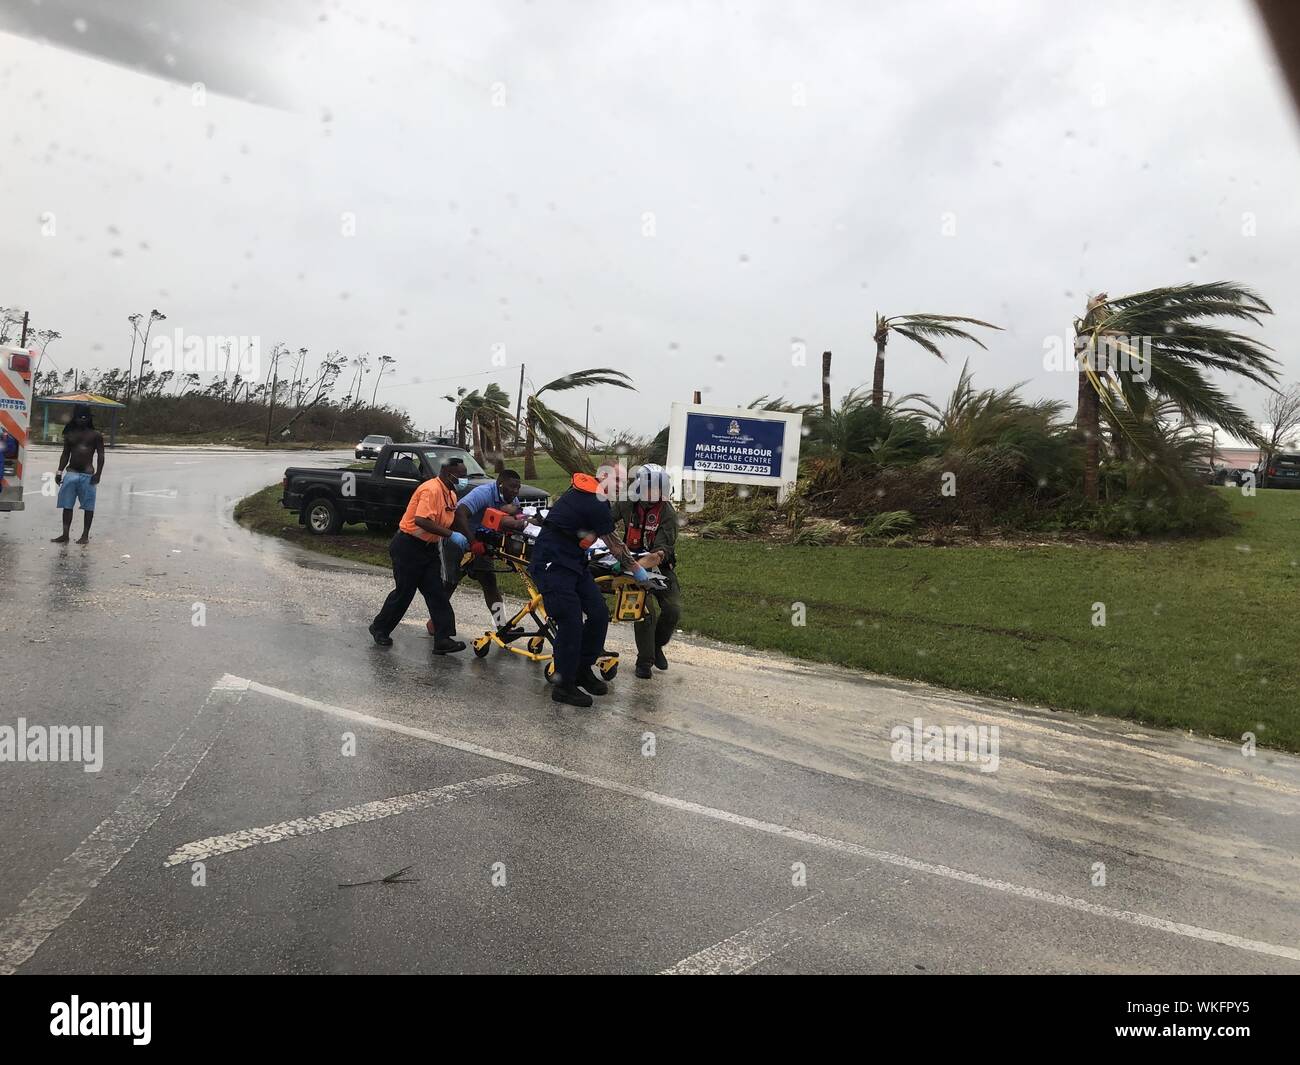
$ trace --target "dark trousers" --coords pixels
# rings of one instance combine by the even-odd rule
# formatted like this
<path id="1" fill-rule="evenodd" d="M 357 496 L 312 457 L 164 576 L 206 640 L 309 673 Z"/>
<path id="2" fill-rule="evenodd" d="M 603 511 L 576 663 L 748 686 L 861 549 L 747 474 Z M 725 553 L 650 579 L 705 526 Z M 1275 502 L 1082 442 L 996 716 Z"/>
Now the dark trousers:
<path id="1" fill-rule="evenodd" d="M 556 627 L 553 655 L 559 682 L 573 684 L 581 668 L 593 665 L 602 652 L 609 622 L 608 607 L 590 572 L 584 569 L 581 573 L 554 565 L 547 569 L 540 569 L 533 577 L 542 596 L 545 611 Z"/>
<path id="2" fill-rule="evenodd" d="M 389 543 L 395 586 L 372 624 L 375 630 L 389 635 L 404 616 L 417 591 L 424 597 L 439 640 L 455 636 L 455 617 L 443 584 L 442 559 L 438 544 L 428 544 L 418 538 L 399 531 Z"/>
<path id="3" fill-rule="evenodd" d="M 661 570 L 667 578 L 668 586 L 664 592 L 648 594 L 646 615 L 633 626 L 639 660 L 650 662 L 654 659 L 656 650 L 669 642 L 680 619 L 681 611 L 680 587 L 674 569 Z"/>

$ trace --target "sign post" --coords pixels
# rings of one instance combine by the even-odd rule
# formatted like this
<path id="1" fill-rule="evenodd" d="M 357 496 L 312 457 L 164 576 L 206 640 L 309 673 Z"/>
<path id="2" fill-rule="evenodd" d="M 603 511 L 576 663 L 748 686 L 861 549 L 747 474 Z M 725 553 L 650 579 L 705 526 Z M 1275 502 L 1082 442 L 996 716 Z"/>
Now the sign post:
<path id="1" fill-rule="evenodd" d="M 784 502 L 794 489 L 797 479 L 803 415 L 788 412 L 674 403 L 669 424 L 668 467 L 683 479 L 777 487 L 779 501 Z"/>

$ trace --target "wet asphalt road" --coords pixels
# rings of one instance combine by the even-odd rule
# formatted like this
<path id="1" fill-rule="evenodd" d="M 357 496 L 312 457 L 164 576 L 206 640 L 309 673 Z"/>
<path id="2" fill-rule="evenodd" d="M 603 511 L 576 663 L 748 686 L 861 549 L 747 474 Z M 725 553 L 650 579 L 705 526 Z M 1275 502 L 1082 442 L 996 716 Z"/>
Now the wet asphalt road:
<path id="1" fill-rule="evenodd" d="M 646 683 L 621 672 L 610 695 L 586 711 L 551 704 L 538 667 L 504 653 L 433 658 L 415 606 L 389 651 L 374 647 L 364 628 L 390 586 L 386 573 L 311 557 L 238 528 L 229 514 L 235 499 L 278 478 L 285 465 L 334 464 L 347 456 L 110 451 L 91 546 L 57 546 L 54 501 L 31 493 L 27 512 L 0 516 L 1 725 L 103 725 L 104 768 L 93 774 L 72 763 L 0 763 L 0 972 L 1145 972 L 1297 972 L 1300 960 L 1300 761 L 1101 720 L 1023 708 L 684 639 L 673 645 L 672 669 Z M 999 726 L 999 767 L 892 761 L 890 729 L 919 717 L 926 724 Z M 487 615 L 473 587 L 456 598 L 462 636 L 482 627 Z M 35 479 L 55 464 L 55 452 L 35 452 Z M 630 648 L 630 629 L 614 627 L 609 645 Z M 406 883 L 357 884 L 407 869 Z M 279 825 L 214 846 L 200 841 Z"/>

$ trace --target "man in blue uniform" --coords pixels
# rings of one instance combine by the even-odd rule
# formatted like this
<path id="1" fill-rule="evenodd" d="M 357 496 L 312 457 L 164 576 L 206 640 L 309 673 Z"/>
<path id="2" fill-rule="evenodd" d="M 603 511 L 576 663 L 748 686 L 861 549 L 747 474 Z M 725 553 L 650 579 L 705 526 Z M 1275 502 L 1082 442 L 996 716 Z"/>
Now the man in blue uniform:
<path id="1" fill-rule="evenodd" d="M 605 695 L 609 687 L 592 669 L 602 651 L 609 621 L 608 607 L 588 568 L 586 548 L 600 538 L 638 582 L 649 583 L 649 575 L 614 534 L 614 520 L 609 504 L 598 495 L 599 484 L 594 476 L 575 473 L 571 486 L 550 509 L 536 543 L 529 572 L 542 596 L 547 615 L 555 624 L 554 657 L 556 682 L 552 689 L 552 700 L 582 707 L 592 706 L 592 695 Z"/>

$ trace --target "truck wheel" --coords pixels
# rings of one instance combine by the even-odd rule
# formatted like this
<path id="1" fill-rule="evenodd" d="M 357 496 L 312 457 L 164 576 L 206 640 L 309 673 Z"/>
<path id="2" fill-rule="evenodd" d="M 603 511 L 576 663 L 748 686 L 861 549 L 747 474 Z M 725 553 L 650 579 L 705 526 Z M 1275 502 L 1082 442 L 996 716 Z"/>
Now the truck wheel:
<path id="1" fill-rule="evenodd" d="M 343 524 L 343 515 L 338 505 L 328 497 L 322 496 L 312 500 L 307 505 L 307 514 L 306 527 L 312 535 L 333 535 L 339 532 Z"/>

